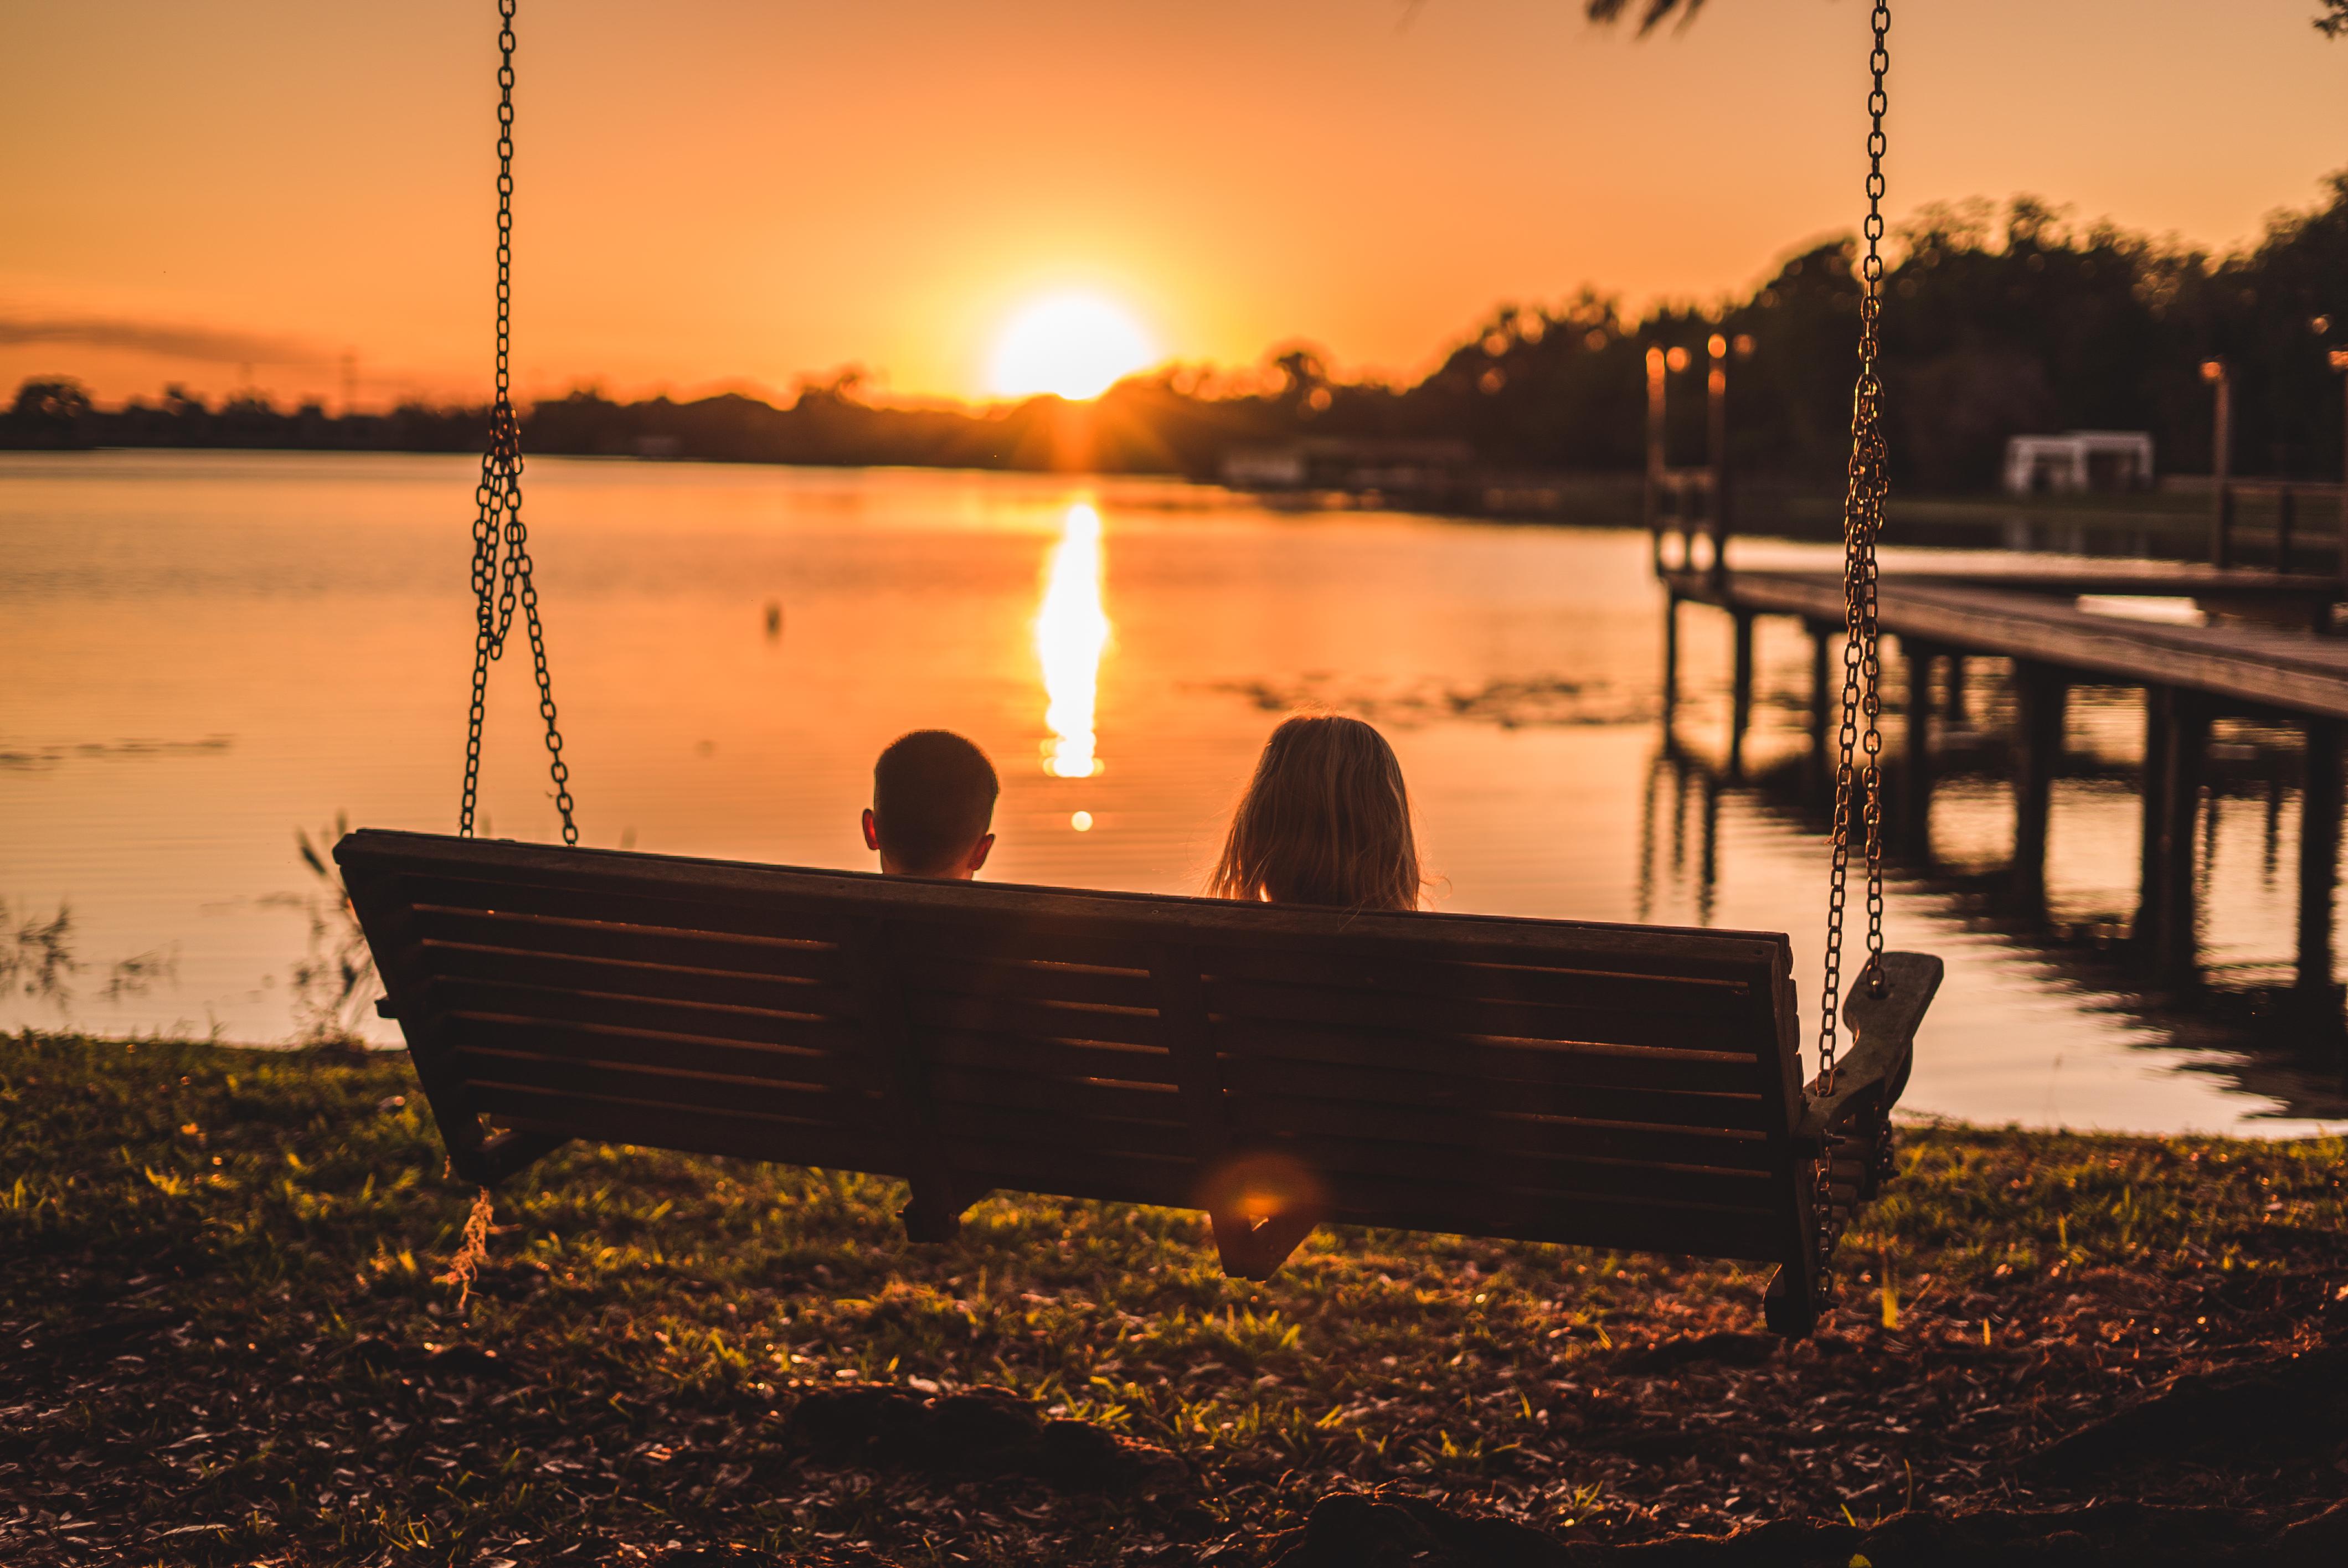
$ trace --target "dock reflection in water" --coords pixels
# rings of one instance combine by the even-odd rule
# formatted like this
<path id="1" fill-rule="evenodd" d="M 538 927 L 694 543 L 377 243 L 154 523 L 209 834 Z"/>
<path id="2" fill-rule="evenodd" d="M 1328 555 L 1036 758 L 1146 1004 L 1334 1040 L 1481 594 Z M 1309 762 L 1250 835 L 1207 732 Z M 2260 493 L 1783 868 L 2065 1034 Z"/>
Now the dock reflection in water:
<path id="1" fill-rule="evenodd" d="M 2179 964 L 2151 949 L 2134 864 L 2143 829 L 2144 698 L 2131 688 L 2084 682 L 2073 689 L 2068 722 L 2052 769 L 2049 819 L 2038 840 L 2043 867 L 2022 867 L 2015 845 L 2017 756 L 2029 698 L 1994 659 L 1974 661 L 1970 693 L 1953 683 L 1928 747 L 1933 791 L 1924 809 L 1905 771 L 1915 760 L 1907 689 L 1895 686 L 1886 702 L 1887 876 L 1897 902 L 1923 901 L 1943 912 L 1952 990 L 1968 989 L 1962 1005 L 1983 1010 L 2024 971 L 2061 987 L 2124 1040 L 2156 1050 L 2170 1073 L 2211 1079 L 2267 1101 L 2278 1129 L 2348 1121 L 2348 1055 L 2338 986 L 2309 988 L 2293 965 L 2291 865 L 2302 818 L 2301 738 L 2291 723 L 2245 715 L 2221 719 L 2193 826 L 2201 907 L 2199 954 Z M 1762 647 L 1744 744 L 1731 744 L 1739 715 L 1728 682 L 1700 678 L 1693 708 L 1663 720 L 1643 786 L 1637 881 L 1639 917 L 1746 925 L 1722 900 L 1749 854 L 1735 842 L 1758 829 L 1823 842 L 1833 815 L 1831 778 L 1819 764 L 1813 698 L 1782 634 L 1775 651 Z M 2093 1061 L 2050 1048 L 2044 1074 L 2048 1097 L 2036 1120 L 2082 1120 L 2080 1085 L 2058 1086 L 2066 1067 L 2097 1072 Z M 1922 945 L 1913 927 L 1893 931 L 1893 946 Z"/>

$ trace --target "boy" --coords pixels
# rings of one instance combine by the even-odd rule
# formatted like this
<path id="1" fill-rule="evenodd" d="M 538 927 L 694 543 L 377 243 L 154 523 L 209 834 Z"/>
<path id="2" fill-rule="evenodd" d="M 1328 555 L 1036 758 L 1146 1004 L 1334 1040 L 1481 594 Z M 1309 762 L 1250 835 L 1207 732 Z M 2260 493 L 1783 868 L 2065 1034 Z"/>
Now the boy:
<path id="1" fill-rule="evenodd" d="M 994 843 L 990 819 L 1000 789 L 996 774 L 983 753 L 970 741 L 944 730 L 922 730 L 902 736 L 884 750 L 875 764 L 872 804 L 861 815 L 865 843 L 879 855 L 883 874 L 970 881 L 983 865 Z"/>

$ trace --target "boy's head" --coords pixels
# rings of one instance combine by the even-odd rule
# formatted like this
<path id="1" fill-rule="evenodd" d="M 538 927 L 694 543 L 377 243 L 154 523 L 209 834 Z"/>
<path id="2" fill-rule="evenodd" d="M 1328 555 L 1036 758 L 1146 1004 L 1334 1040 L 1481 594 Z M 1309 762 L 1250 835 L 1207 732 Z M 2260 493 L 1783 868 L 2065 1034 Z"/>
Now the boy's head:
<path id="1" fill-rule="evenodd" d="M 983 866 L 995 839 L 989 827 L 1000 784 L 989 760 L 973 743 L 948 731 L 924 730 L 903 735 L 883 751 L 875 765 L 872 805 L 862 815 L 867 847 L 879 852 L 883 873 L 968 880 Z"/>

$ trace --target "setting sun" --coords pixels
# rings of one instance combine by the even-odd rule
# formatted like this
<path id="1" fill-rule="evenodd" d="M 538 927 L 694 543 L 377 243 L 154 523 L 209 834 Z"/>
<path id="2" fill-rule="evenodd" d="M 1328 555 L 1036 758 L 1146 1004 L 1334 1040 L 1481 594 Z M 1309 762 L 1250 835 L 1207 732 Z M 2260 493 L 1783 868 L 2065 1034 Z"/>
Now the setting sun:
<path id="1" fill-rule="evenodd" d="M 991 390 L 1001 395 L 1018 397 L 1051 393 L 1068 399 L 1086 399 L 1097 396 L 1120 378 L 1149 364 L 1158 354 L 1154 343 L 1130 313 L 1109 300 L 1090 293 L 1061 293 L 1031 302 L 1012 317 L 997 339 L 990 368 Z"/>

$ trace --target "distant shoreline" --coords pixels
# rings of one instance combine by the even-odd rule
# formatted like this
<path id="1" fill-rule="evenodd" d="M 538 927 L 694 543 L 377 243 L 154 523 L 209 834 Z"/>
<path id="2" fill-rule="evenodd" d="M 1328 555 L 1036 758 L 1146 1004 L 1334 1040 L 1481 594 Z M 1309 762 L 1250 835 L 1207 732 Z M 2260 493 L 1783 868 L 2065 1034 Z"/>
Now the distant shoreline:
<path id="1" fill-rule="evenodd" d="M 1642 476 L 1621 472 L 1470 472 L 1458 482 L 1430 491 L 1292 487 L 1256 489 L 1212 477 L 1168 471 L 1025 468 L 967 463 L 823 461 L 697 455 L 650 456 L 631 453 L 526 450 L 525 458 L 672 466 L 685 464 L 860 472 L 892 470 L 1016 477 L 1153 481 L 1220 490 L 1272 510 L 1300 513 L 1380 510 L 1465 520 L 1572 527 L 1632 528 L 1643 525 Z M 2167 479 L 2157 490 L 2124 495 L 1893 494 L 1888 512 L 1894 542 L 1955 548 L 2013 548 L 2194 559 L 2206 548 L 2209 503 L 2204 479 L 2186 475 Z M 1740 486 L 1740 535 L 1811 542 L 1838 538 L 1841 494 L 1827 487 L 1755 478 Z M 130 452 L 229 456 L 475 456 L 467 446 L 399 447 L 265 446 L 93 445 L 66 448 L 0 448 L 0 455 L 84 456 Z M 2249 495 L 2240 502 L 2240 524 L 2247 539 L 2272 528 L 2273 497 Z"/>

